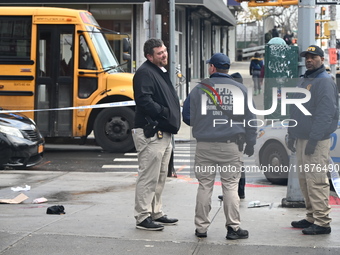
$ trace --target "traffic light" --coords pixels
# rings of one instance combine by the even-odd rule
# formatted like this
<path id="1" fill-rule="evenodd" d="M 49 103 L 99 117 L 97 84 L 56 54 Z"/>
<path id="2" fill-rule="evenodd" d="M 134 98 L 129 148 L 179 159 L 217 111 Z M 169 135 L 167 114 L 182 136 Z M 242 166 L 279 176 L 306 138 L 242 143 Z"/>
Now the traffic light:
<path id="1" fill-rule="evenodd" d="M 324 35 L 329 37 L 330 35 L 329 24 L 330 23 L 326 22 L 324 24 Z"/>
<path id="2" fill-rule="evenodd" d="M 325 15 L 326 11 L 326 7 L 321 7 L 321 15 Z"/>
<path id="3" fill-rule="evenodd" d="M 315 24 L 315 37 L 319 37 L 320 35 L 320 24 L 321 23 L 317 22 Z"/>
<path id="4" fill-rule="evenodd" d="M 240 3 L 243 2 L 248 2 L 248 7 L 268 6 L 283 6 L 294 5 L 298 5 L 298 1 L 300 0 L 278 0 L 274 1 L 268 0 L 235 0 L 235 1 Z"/>

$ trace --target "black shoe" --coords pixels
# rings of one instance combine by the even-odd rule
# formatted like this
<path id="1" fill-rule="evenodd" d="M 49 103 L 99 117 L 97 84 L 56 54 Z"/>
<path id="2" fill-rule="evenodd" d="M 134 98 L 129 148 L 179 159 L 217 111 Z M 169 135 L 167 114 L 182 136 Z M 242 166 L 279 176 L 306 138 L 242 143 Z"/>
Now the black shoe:
<path id="1" fill-rule="evenodd" d="M 249 234 L 247 230 L 244 230 L 240 228 L 236 231 L 235 231 L 230 227 L 229 226 L 227 227 L 228 233 L 227 231 L 226 239 L 233 240 L 241 239 L 245 239 L 248 238 Z"/>
<path id="2" fill-rule="evenodd" d="M 154 221 L 163 225 L 173 225 L 177 224 L 178 220 L 179 219 L 172 218 L 168 218 L 166 217 L 168 216 L 164 215 L 163 216 L 159 218 L 154 220 Z"/>
<path id="3" fill-rule="evenodd" d="M 195 235 L 200 238 L 206 238 L 207 236 L 207 232 L 201 233 L 198 232 L 196 228 L 195 233 Z"/>
<path id="4" fill-rule="evenodd" d="M 222 200 L 223 202 L 223 195 L 218 195 L 218 199 Z M 241 199 L 245 199 L 245 195 L 239 195 L 240 200 Z"/>
<path id="5" fill-rule="evenodd" d="M 143 221 L 135 226 L 137 227 L 135 228 L 139 229 L 153 231 L 159 231 L 164 229 L 164 226 L 157 224 L 153 221 L 152 220 L 150 216 Z"/>
<path id="6" fill-rule="evenodd" d="M 307 228 L 304 228 L 302 231 L 303 234 L 307 235 L 311 235 L 326 234 L 330 234 L 331 232 L 331 227 L 324 227 L 313 224 Z"/>
<path id="7" fill-rule="evenodd" d="M 305 219 L 298 221 L 292 221 L 291 224 L 294 228 L 307 228 L 311 226 L 312 225 L 314 224 L 310 222 Z"/>

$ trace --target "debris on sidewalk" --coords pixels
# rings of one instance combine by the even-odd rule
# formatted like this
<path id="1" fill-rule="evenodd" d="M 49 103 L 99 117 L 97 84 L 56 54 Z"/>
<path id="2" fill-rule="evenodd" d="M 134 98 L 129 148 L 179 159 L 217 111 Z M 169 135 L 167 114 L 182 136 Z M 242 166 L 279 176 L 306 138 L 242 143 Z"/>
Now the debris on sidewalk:
<path id="1" fill-rule="evenodd" d="M 59 214 L 57 215 L 65 214 L 64 210 L 64 206 L 60 205 L 55 205 L 47 208 L 47 212 L 45 213 L 50 214 Z"/>
<path id="2" fill-rule="evenodd" d="M 248 208 L 252 208 L 263 207 L 270 206 L 270 204 L 261 204 L 261 202 L 257 200 L 256 201 L 252 201 L 250 203 L 249 201 Z"/>
<path id="3" fill-rule="evenodd" d="M 18 204 L 26 200 L 27 199 L 29 198 L 24 194 L 22 193 L 20 194 L 13 199 L 0 199 L 0 203 L 7 204 Z"/>
<path id="4" fill-rule="evenodd" d="M 42 198 L 37 198 L 32 201 L 33 205 L 34 204 L 44 203 L 48 201 L 45 197 L 40 197 Z"/>
<path id="5" fill-rule="evenodd" d="M 11 189 L 13 191 L 29 191 L 31 188 L 31 186 L 27 185 L 24 187 L 19 187 L 19 186 L 14 188 L 13 186 Z"/>

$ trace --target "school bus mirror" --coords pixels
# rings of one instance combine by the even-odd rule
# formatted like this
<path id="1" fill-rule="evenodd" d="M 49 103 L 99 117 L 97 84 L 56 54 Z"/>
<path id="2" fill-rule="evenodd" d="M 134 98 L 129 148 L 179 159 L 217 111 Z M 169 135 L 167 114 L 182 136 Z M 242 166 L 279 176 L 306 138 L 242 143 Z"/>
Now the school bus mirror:
<path id="1" fill-rule="evenodd" d="M 123 38 L 123 52 L 129 52 L 130 50 L 130 43 L 128 38 Z"/>
<path id="2" fill-rule="evenodd" d="M 131 55 L 127 53 L 123 53 L 123 60 L 126 61 L 130 61 L 131 59 Z"/>

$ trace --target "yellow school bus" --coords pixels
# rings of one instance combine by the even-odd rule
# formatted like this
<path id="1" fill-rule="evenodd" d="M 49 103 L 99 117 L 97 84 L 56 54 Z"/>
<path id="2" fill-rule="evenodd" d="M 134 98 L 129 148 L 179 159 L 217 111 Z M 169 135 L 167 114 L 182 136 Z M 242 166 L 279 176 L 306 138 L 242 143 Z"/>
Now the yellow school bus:
<path id="1" fill-rule="evenodd" d="M 44 137 L 49 141 L 64 138 L 80 138 L 84 139 L 93 131 L 97 144 L 107 151 L 116 152 L 122 152 L 129 151 L 134 147 L 131 132 L 134 119 L 134 106 L 130 104 L 124 107 L 90 107 L 100 104 L 129 101 L 133 100 L 132 74 L 123 72 L 102 30 L 92 15 L 87 11 L 62 8 L 34 7 L 0 7 L 0 107 L 9 110 L 36 110 L 24 113 L 34 119 Z M 47 110 L 73 107 L 73 110 Z"/>

